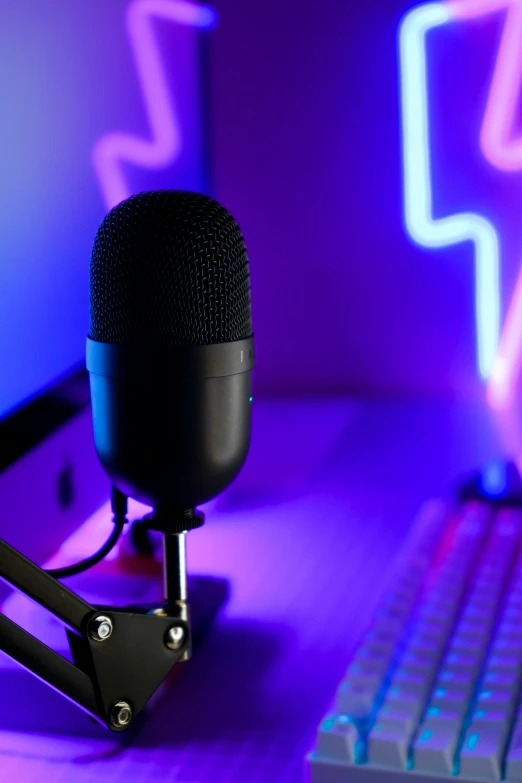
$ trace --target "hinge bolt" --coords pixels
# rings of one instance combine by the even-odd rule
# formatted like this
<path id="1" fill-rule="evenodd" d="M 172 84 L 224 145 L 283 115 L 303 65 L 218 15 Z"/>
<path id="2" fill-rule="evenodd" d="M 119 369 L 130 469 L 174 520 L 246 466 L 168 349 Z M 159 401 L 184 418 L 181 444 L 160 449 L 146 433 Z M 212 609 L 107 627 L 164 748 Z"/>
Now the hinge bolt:
<path id="1" fill-rule="evenodd" d="M 96 641 L 106 641 L 112 635 L 113 629 L 113 625 L 111 619 L 105 616 L 97 616 L 89 623 L 89 632 L 92 639 Z"/>

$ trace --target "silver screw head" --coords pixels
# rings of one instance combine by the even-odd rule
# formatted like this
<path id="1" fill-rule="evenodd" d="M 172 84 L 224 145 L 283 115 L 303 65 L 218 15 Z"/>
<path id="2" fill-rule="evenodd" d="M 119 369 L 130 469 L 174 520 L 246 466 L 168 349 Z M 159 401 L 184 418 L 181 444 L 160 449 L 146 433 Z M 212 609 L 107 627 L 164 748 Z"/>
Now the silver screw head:
<path id="1" fill-rule="evenodd" d="M 96 641 L 106 641 L 112 635 L 113 629 L 113 625 L 111 619 L 105 616 L 98 616 L 92 619 L 89 626 L 89 630 L 91 638 Z"/>
<path id="2" fill-rule="evenodd" d="M 182 626 L 173 626 L 167 631 L 165 643 L 167 647 L 172 650 L 176 650 L 180 648 L 183 644 L 185 640 L 185 632 Z"/>
<path id="3" fill-rule="evenodd" d="M 124 701 L 120 701 L 112 706 L 110 712 L 110 720 L 112 725 L 117 728 L 121 728 L 129 725 L 132 719 L 132 710 L 130 705 Z"/>

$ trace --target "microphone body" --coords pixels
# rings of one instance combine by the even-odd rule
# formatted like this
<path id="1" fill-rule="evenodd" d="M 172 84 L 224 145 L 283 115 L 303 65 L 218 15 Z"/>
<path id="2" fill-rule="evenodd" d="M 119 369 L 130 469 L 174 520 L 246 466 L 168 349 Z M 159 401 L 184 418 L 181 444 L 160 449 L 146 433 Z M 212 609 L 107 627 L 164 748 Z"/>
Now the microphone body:
<path id="1" fill-rule="evenodd" d="M 90 329 L 87 344 L 87 367 L 90 377 L 95 447 L 102 464 L 117 490 L 154 508 L 156 514 L 166 511 L 173 518 L 216 496 L 232 482 L 244 463 L 250 443 L 251 373 L 254 363 L 249 267 L 244 241 L 238 225 L 225 208 L 207 196 L 186 191 L 156 191 L 135 195 L 110 211 L 99 228 L 94 244 L 90 273 Z"/>
<path id="2" fill-rule="evenodd" d="M 216 496 L 228 486 L 240 471 L 249 450 L 252 390 L 251 371 L 254 363 L 253 342 L 252 338 L 229 343 L 179 348 L 162 346 L 153 350 L 106 344 L 87 340 L 87 368 L 90 373 L 90 380 L 95 446 L 102 465 L 114 484 L 125 494 L 159 509 L 169 507 L 191 508 Z"/>

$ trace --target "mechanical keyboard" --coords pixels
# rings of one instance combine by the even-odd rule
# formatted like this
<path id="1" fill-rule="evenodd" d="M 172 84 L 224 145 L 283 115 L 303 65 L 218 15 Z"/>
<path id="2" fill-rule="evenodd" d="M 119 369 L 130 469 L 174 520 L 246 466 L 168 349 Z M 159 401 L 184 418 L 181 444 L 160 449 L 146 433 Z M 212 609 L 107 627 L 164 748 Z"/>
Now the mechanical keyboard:
<path id="1" fill-rule="evenodd" d="M 473 501 L 451 508 L 438 500 L 424 506 L 392 568 L 386 591 L 370 625 L 351 658 L 333 708 L 318 727 L 316 747 L 309 757 L 313 783 L 432 783 L 453 777 L 462 781 L 522 781 L 522 547 L 522 511 Z"/>

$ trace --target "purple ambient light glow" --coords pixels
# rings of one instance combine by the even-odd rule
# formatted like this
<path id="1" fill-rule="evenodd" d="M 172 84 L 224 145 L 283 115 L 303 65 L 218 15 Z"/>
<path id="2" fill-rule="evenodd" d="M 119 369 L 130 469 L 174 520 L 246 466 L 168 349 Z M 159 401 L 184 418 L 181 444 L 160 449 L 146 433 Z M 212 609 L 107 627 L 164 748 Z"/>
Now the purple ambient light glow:
<path id="1" fill-rule="evenodd" d="M 126 24 L 151 130 L 151 139 L 145 139 L 120 132 L 112 132 L 102 137 L 96 144 L 93 151 L 93 162 L 108 210 L 131 195 L 126 183 L 122 163 L 132 163 L 145 168 L 155 169 L 163 167 L 177 159 L 181 149 L 179 124 L 165 71 L 154 34 L 153 25 L 155 19 L 168 20 L 178 24 L 207 28 L 213 26 L 216 20 L 216 14 L 211 8 L 192 4 L 183 0 L 133 0 L 127 8 Z"/>

